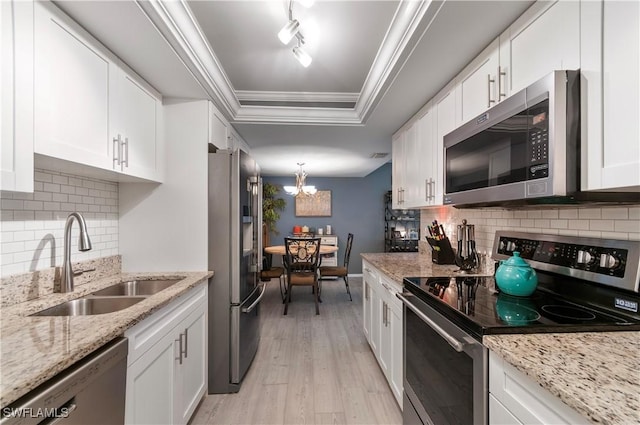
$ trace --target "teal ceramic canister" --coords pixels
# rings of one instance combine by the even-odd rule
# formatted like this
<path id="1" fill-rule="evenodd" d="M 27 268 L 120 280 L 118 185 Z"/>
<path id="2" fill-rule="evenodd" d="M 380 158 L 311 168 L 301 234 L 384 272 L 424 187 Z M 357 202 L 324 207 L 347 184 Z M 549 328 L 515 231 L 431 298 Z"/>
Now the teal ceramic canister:
<path id="1" fill-rule="evenodd" d="M 538 281 L 536 272 L 525 260 L 521 258 L 519 252 L 513 252 L 513 256 L 507 260 L 501 261 L 500 265 L 497 270 L 495 276 L 495 280 L 498 287 L 501 291 L 509 295 L 526 297 L 531 295 L 536 289 Z"/>

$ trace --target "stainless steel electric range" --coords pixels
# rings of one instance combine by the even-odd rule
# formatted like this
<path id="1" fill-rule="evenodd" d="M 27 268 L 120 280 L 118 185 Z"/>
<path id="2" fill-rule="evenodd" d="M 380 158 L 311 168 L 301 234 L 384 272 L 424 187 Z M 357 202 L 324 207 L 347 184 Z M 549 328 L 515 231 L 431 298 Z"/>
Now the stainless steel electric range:
<path id="1" fill-rule="evenodd" d="M 640 330 L 640 242 L 497 231 L 493 249 L 493 258 L 499 260 L 509 258 L 515 250 L 536 269 L 539 281 L 536 291 L 529 297 L 516 297 L 498 292 L 493 277 L 405 277 L 403 294 L 399 296 L 404 304 L 404 341 L 405 345 L 404 380 L 404 423 L 465 423 L 488 424 L 488 351 L 482 344 L 482 336 L 492 334 Z"/>

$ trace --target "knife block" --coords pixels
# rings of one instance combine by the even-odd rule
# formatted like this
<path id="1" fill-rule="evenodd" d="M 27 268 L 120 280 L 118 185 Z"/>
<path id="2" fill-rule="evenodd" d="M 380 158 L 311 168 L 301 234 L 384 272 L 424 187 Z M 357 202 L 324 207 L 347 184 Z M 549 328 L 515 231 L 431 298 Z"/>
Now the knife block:
<path id="1" fill-rule="evenodd" d="M 432 249 L 432 262 L 436 264 L 455 264 L 455 256 L 449 240 L 446 236 L 444 239 L 437 240 L 432 238 L 426 237 L 427 242 L 428 242 Z"/>

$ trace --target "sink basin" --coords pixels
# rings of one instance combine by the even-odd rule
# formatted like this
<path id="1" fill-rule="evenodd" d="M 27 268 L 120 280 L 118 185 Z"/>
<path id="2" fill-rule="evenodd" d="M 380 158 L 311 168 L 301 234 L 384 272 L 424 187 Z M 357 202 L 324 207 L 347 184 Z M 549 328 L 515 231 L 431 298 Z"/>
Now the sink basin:
<path id="1" fill-rule="evenodd" d="M 120 297 L 116 298 L 82 298 L 66 302 L 33 314 L 30 316 L 69 316 L 94 315 L 110 313 L 127 308 L 145 299 L 144 297 Z"/>
<path id="2" fill-rule="evenodd" d="M 99 296 L 147 296 L 155 294 L 167 288 L 180 281 L 182 279 L 167 279 L 161 280 L 136 280 L 119 283 L 95 292 L 90 295 Z"/>

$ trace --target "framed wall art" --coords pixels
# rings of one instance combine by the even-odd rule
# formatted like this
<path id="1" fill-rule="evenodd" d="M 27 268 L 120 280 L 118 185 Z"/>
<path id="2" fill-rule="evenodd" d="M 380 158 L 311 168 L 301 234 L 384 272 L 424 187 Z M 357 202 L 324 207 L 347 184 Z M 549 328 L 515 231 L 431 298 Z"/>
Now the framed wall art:
<path id="1" fill-rule="evenodd" d="M 329 217 L 332 215 L 331 196 L 331 190 L 319 190 L 313 195 L 299 195 L 295 197 L 295 216 L 300 217 Z"/>

